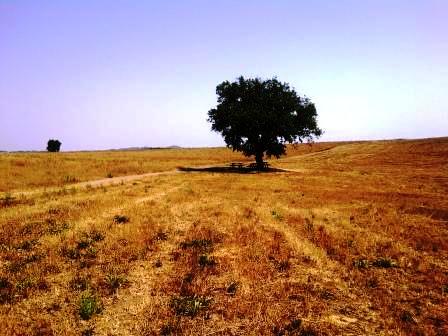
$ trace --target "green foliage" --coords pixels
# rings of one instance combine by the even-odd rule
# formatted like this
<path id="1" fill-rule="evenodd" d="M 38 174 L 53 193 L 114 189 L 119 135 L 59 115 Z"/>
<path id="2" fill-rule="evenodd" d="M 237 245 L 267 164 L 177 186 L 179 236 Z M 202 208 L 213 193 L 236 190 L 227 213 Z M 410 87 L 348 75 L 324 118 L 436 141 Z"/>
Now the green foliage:
<path id="1" fill-rule="evenodd" d="M 97 314 L 101 312 L 102 310 L 102 304 L 100 300 L 95 294 L 90 291 L 86 291 L 82 293 L 79 303 L 79 316 L 84 320 L 88 320 L 94 315 L 92 314 Z"/>
<path id="2" fill-rule="evenodd" d="M 265 80 L 259 78 L 247 79 L 241 76 L 234 82 L 225 81 L 217 86 L 218 106 L 208 111 L 208 121 L 212 123 L 212 130 L 221 133 L 227 145 L 235 151 L 240 151 L 247 156 L 255 156 L 258 166 L 263 164 L 263 155 L 279 157 L 285 153 L 286 143 L 294 143 L 306 140 L 310 141 L 323 134 L 317 125 L 317 113 L 314 104 L 306 97 L 301 97 L 286 83 L 279 82 L 276 78 Z"/>
<path id="3" fill-rule="evenodd" d="M 47 145 L 47 151 L 52 152 L 59 152 L 62 143 L 58 140 L 53 139 L 49 139 Z"/>

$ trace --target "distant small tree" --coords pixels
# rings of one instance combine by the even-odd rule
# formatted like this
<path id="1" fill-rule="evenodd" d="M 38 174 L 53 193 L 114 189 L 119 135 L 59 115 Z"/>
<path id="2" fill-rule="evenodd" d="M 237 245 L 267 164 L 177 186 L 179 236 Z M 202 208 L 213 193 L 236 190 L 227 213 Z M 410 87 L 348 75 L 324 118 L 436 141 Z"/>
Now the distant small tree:
<path id="1" fill-rule="evenodd" d="M 47 151 L 52 152 L 58 152 L 60 151 L 61 143 L 59 140 L 51 139 L 49 139 L 47 145 Z"/>
<path id="2" fill-rule="evenodd" d="M 301 97 L 286 83 L 279 82 L 276 78 L 265 80 L 259 78 L 247 79 L 241 76 L 234 82 L 225 81 L 217 86 L 218 106 L 208 111 L 208 121 L 212 123 L 212 130 L 221 133 L 227 146 L 236 151 L 240 151 L 246 156 L 254 155 L 259 169 L 263 167 L 263 155 L 279 157 L 286 153 L 286 143 L 295 143 L 319 137 L 323 133 L 317 125 L 317 114 L 315 106 L 308 97 Z"/>

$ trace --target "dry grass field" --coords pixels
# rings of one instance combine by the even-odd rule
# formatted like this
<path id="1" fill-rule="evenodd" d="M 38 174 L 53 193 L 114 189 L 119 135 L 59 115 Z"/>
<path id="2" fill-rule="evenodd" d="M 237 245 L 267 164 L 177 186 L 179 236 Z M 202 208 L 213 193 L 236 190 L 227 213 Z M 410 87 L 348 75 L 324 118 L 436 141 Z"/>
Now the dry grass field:
<path id="1" fill-rule="evenodd" d="M 65 186 L 79 182 L 112 177 L 164 171 L 175 169 L 178 165 L 201 165 L 214 164 L 241 159 L 241 155 L 223 148 L 212 148 L 208 149 L 159 149 L 135 151 L 111 151 L 50 153 L 44 152 L 24 153 L 0 153 L 0 192 L 4 192 L 39 187 Z"/>
<path id="2" fill-rule="evenodd" d="M 38 187 L 46 188 L 68 186 L 80 182 L 106 178 L 172 170 L 179 166 L 197 165 L 198 166 L 218 164 L 225 162 L 236 161 L 246 162 L 250 160 L 239 153 L 223 148 L 180 149 L 174 148 L 172 149 L 154 149 L 135 151 L 112 151 L 51 153 L 43 152 L 26 152 L 0 153 L 0 192 L 21 191 Z M 327 149 L 343 143 L 319 143 L 312 146 L 299 146 L 291 147 L 289 151 L 292 156 Z"/>
<path id="3" fill-rule="evenodd" d="M 77 183 L 106 177 L 172 170 L 183 165 L 205 165 L 244 160 L 239 154 L 223 149 L 158 150 L 135 152 L 43 153 L 0 154 L 0 334 L 5 335 L 390 335 L 448 335 L 448 138 L 435 139 L 303 145 L 290 149 L 286 158 L 270 161 L 273 166 L 288 169 L 284 172 L 243 174 L 231 173 L 189 172 L 145 176 L 115 184 Z"/>

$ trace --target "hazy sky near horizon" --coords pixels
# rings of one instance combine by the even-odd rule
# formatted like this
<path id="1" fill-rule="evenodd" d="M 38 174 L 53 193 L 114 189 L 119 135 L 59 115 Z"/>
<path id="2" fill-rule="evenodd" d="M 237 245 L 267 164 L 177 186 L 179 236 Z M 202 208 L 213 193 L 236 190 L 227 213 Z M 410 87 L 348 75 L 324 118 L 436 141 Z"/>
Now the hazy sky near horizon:
<path id="1" fill-rule="evenodd" d="M 56 138 L 62 142 L 62 150 L 119 148 L 137 146 L 224 146 L 220 134 L 212 133 L 206 119 L 208 110 L 216 105 L 215 86 L 225 80 L 233 80 L 240 76 L 269 78 L 275 76 L 280 80 L 290 83 L 301 95 L 308 95 L 316 105 L 319 116 L 319 124 L 325 133 L 320 140 L 343 140 L 448 136 L 448 0 L 341 0 L 289 1 L 285 0 L 189 1 L 10 1 L 0 0 L 0 150 L 45 150 L 47 139 Z"/>

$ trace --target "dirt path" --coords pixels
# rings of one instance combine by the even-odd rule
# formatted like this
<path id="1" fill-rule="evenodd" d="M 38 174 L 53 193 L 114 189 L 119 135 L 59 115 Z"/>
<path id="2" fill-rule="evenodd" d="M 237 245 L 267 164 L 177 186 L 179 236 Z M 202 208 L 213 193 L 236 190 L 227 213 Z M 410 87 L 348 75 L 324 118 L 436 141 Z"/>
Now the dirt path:
<path id="1" fill-rule="evenodd" d="M 89 181 L 82 182 L 69 186 L 74 187 L 85 187 L 89 185 L 93 187 L 102 186 L 114 185 L 142 179 L 146 177 L 156 176 L 163 175 L 168 175 L 180 172 L 176 170 L 168 170 L 170 171 L 155 172 L 140 174 L 131 175 L 115 177 Z"/>
<path id="2" fill-rule="evenodd" d="M 14 196 L 31 196 L 39 193 L 50 192 L 58 191 L 64 188 L 81 188 L 91 186 L 89 187 L 108 186 L 120 184 L 123 184 L 127 182 L 138 180 L 148 177 L 158 176 L 163 175 L 172 175 L 181 172 L 177 170 L 168 170 L 170 171 L 153 172 L 141 174 L 122 176 L 92 180 L 77 183 L 54 187 L 46 188 L 40 188 L 32 190 L 24 191 L 19 191 L 13 192 Z"/>
<path id="3" fill-rule="evenodd" d="M 140 174 L 121 176 L 91 180 L 70 184 L 60 186 L 50 187 L 41 187 L 33 190 L 17 191 L 12 191 L 13 196 L 29 196 L 34 195 L 40 193 L 58 191 L 64 188 L 78 188 L 89 187 L 108 186 L 127 183 L 132 181 L 139 180 L 149 177 L 182 173 L 182 171 L 177 169 L 164 171 L 156 172 L 152 172 Z M 230 163 L 225 163 L 218 165 L 211 165 L 197 166 L 191 167 L 197 169 L 203 169 L 227 165 Z"/>
<path id="4" fill-rule="evenodd" d="M 172 170 L 157 172 L 151 172 L 142 174 L 138 174 L 99 179 L 80 182 L 66 185 L 47 188 L 39 188 L 32 190 L 11 192 L 16 197 L 23 197 L 35 195 L 40 193 L 60 191 L 61 189 L 68 188 L 78 188 L 93 187 L 108 186 L 122 184 L 129 182 L 143 179 L 147 177 L 151 177 L 165 175 L 171 175 L 181 173 L 185 173 L 184 171 L 176 169 L 177 170 Z M 272 167 L 278 172 L 303 173 L 307 171 L 303 169 L 296 169 L 278 168 Z M 190 168 L 199 169 L 206 169 L 226 166 L 230 163 L 224 163 L 226 164 L 215 165 L 195 166 Z"/>

